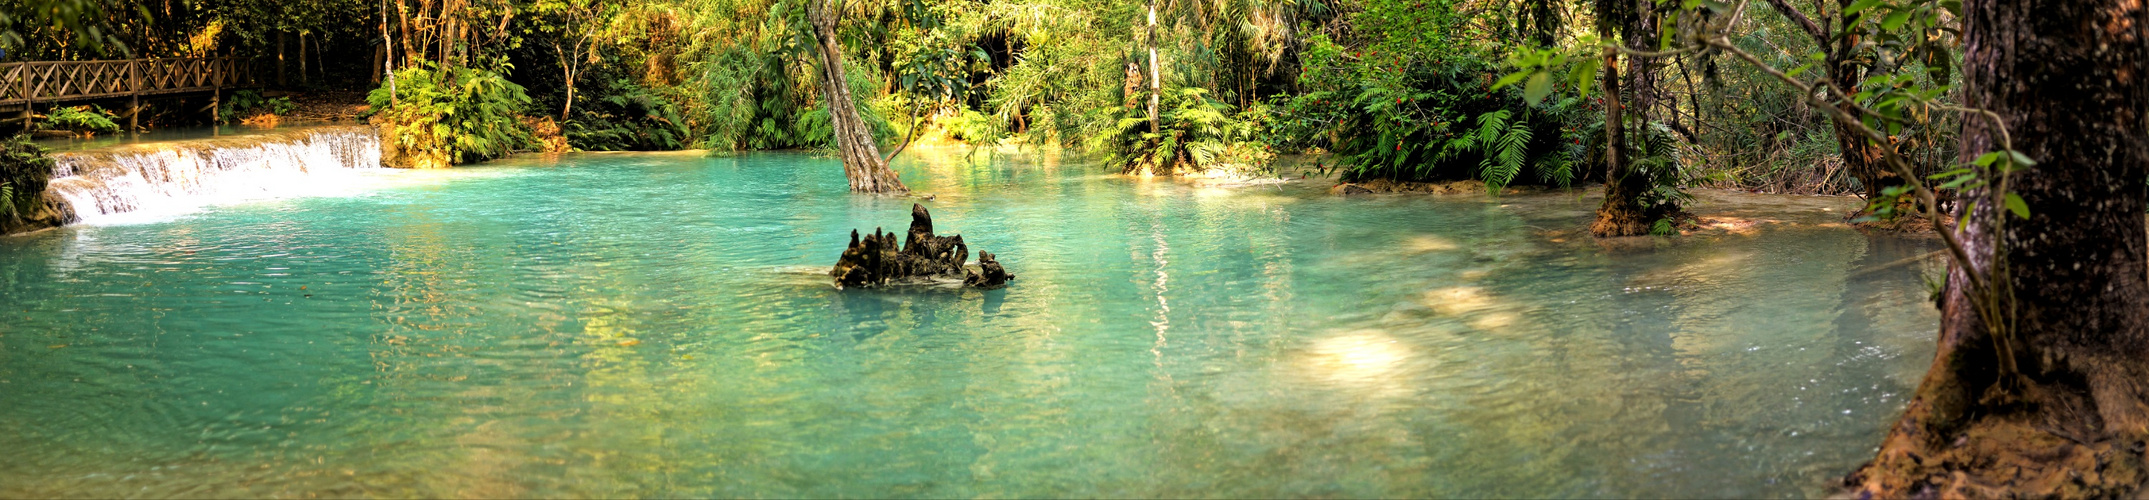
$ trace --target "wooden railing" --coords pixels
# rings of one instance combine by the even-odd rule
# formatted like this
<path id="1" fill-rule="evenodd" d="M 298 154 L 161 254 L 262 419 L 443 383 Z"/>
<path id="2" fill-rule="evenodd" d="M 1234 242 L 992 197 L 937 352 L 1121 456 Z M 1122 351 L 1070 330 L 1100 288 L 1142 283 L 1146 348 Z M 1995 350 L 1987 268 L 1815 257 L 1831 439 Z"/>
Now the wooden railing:
<path id="1" fill-rule="evenodd" d="M 29 104 L 59 103 L 108 98 L 211 91 L 223 88 L 258 86 L 251 60 L 231 57 L 173 58 L 91 61 L 37 61 L 0 64 L 0 106 L 13 107 Z"/>

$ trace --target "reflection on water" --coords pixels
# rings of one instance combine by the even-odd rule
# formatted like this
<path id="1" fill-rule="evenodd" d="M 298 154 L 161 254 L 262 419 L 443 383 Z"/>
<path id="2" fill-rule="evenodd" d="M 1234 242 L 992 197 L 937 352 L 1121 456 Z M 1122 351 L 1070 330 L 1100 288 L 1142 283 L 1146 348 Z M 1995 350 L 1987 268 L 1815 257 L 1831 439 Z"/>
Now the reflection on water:
<path id="1" fill-rule="evenodd" d="M 910 200 L 847 195 L 834 162 L 786 153 L 717 158 L 678 154 L 583 155 L 440 172 L 400 172 L 366 196 L 274 200 L 224 206 L 163 223 L 67 228 L 0 241 L 0 443 L 0 496 L 384 496 L 417 497 L 648 496 L 1534 496 L 1809 496 L 1868 455 L 1928 361 L 1935 318 L 1914 265 L 1889 265 L 1933 250 L 1929 242 L 1861 234 L 1836 225 L 1846 200 L 1703 195 L 1718 210 L 1785 223 L 1609 248 L 1575 235 L 1592 205 L 1574 194 L 1471 198 L 1332 198 L 1313 185 L 1220 187 L 1104 176 L 1082 161 L 1045 154 L 928 149 L 900 168 L 945 229 L 1001 257 L 1022 279 L 1006 290 L 834 291 L 822 273 L 853 229 L 905 224 Z"/>

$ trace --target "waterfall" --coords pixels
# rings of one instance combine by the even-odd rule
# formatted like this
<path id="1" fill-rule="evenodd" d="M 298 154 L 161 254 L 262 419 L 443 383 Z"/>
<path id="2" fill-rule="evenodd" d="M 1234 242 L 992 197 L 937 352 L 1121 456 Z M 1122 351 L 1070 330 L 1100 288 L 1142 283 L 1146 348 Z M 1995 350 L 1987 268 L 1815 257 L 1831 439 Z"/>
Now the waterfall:
<path id="1" fill-rule="evenodd" d="M 98 223 L 175 216 L 212 203 L 313 194 L 344 187 L 343 178 L 355 174 L 357 169 L 380 169 L 380 139 L 374 128 L 363 126 L 334 126 L 213 139 L 143 144 L 54 154 L 55 171 L 46 193 L 65 201 L 72 216 L 66 223 Z"/>

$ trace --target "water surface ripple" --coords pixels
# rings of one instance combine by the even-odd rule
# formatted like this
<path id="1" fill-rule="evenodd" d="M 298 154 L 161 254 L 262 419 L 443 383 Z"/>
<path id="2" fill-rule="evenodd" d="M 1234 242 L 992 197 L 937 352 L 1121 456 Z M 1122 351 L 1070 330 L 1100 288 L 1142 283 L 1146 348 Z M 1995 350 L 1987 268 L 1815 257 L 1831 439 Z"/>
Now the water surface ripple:
<path id="1" fill-rule="evenodd" d="M 1931 264 L 1899 264 L 1934 249 L 1929 242 L 1860 234 L 1836 224 L 1843 200 L 1709 199 L 1795 224 L 1611 248 L 1573 235 L 1591 208 L 1579 195 L 1335 198 L 1310 185 L 1225 188 L 1097 175 L 1098 166 L 1056 156 L 924 149 L 898 167 L 936 215 L 938 229 L 998 255 L 1020 279 L 1006 290 L 835 291 L 823 274 L 854 228 L 902 228 L 911 200 L 849 195 L 832 160 L 778 153 L 716 158 L 682 154 L 589 154 L 434 172 L 379 172 L 383 185 L 348 196 L 254 201 L 153 223 L 76 227 L 0 240 L 0 497 L 388 496 L 393 497 L 715 496 L 720 497 L 1809 497 L 1869 455 L 1929 360 L 1935 317 L 1919 277 Z"/>

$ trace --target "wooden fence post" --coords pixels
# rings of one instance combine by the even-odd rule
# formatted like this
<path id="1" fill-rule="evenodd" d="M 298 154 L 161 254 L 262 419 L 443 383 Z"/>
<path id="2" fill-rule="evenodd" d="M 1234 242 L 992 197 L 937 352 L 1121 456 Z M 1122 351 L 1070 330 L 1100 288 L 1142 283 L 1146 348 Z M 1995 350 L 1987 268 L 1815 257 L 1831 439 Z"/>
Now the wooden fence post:
<path id="1" fill-rule="evenodd" d="M 127 61 L 128 89 L 132 95 L 130 97 L 129 126 L 129 132 L 139 132 L 140 97 L 142 90 L 140 75 L 140 59 Z"/>
<path id="2" fill-rule="evenodd" d="M 223 85 L 223 79 L 217 75 L 222 73 L 222 65 L 215 63 L 212 58 L 209 71 L 210 79 L 213 83 L 212 98 L 212 125 L 213 135 L 220 135 L 221 116 L 220 103 L 221 86 Z"/>

